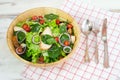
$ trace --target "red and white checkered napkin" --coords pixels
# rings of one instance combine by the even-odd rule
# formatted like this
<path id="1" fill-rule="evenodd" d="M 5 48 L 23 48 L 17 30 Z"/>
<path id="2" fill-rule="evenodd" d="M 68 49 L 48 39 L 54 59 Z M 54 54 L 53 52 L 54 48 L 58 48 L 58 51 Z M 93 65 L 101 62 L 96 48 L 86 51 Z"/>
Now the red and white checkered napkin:
<path id="1" fill-rule="evenodd" d="M 97 8 L 94 6 L 92 6 L 89 4 L 84 3 L 80 0 L 66 0 L 64 4 L 61 9 L 67 12 L 75 18 L 79 25 L 79 27 L 80 27 L 84 19 L 90 19 L 90 20 L 95 22 L 95 26 L 99 26 L 100 28 L 102 27 L 103 19 L 106 18 L 108 19 L 108 51 L 109 55 L 110 67 L 107 69 L 106 70 L 103 66 L 104 48 L 103 43 L 101 39 L 101 31 L 98 35 L 98 38 L 99 64 L 97 64 L 94 62 L 94 58 L 95 44 L 96 39 L 93 33 L 90 34 L 89 39 L 89 53 L 91 61 L 90 63 L 84 63 L 83 57 L 85 52 L 85 37 L 82 33 L 81 35 L 80 44 L 78 48 L 72 57 L 62 64 L 52 67 L 45 69 L 37 68 L 29 66 L 24 67 L 26 68 L 24 72 L 23 71 L 23 76 L 29 79 L 36 80 L 119 80 L 118 77 L 120 69 L 120 14 L 110 12 Z"/>

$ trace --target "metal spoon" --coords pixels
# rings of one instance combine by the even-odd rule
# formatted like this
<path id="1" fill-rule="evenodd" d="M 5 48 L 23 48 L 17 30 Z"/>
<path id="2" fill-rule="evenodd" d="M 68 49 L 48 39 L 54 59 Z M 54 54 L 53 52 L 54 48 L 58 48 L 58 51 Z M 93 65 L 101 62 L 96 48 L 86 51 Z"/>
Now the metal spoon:
<path id="1" fill-rule="evenodd" d="M 86 48 L 84 56 L 84 61 L 86 62 L 90 62 L 88 51 L 88 36 L 92 30 L 92 28 L 93 24 L 87 19 L 85 21 L 84 19 L 82 26 L 81 27 L 81 31 L 86 37 Z"/>
<path id="2" fill-rule="evenodd" d="M 97 40 L 97 35 L 99 32 L 99 27 L 94 25 L 92 30 L 95 35 L 96 39 L 96 43 L 95 50 L 95 61 L 97 65 L 99 62 L 98 55 L 99 57 L 98 53 L 98 49 Z"/>

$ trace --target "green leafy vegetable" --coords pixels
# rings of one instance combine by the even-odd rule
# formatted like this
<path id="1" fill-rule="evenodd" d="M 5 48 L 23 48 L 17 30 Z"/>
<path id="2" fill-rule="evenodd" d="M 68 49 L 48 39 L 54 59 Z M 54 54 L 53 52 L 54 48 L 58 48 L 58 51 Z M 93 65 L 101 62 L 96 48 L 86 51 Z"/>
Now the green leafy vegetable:
<path id="1" fill-rule="evenodd" d="M 72 43 L 70 43 L 70 47 L 73 48 L 74 44 Z"/>
<path id="2" fill-rule="evenodd" d="M 14 33 L 14 36 L 16 36 L 18 31 L 14 31 L 13 35 Z"/>
<path id="3" fill-rule="evenodd" d="M 45 29 L 44 28 L 48 26 L 48 23 L 46 23 L 42 24 L 42 25 L 37 22 L 33 21 L 28 21 L 26 22 L 31 28 L 31 32 L 36 32 L 40 33 L 41 32 Z"/>
<path id="4" fill-rule="evenodd" d="M 52 13 L 50 14 L 46 14 L 44 17 L 49 20 L 57 19 L 59 16 Z"/>
<path id="5" fill-rule="evenodd" d="M 23 43 L 26 44 L 26 50 L 24 54 L 20 55 L 23 58 L 28 61 L 35 63 L 40 62 L 38 61 L 40 57 L 44 57 L 44 61 L 42 62 L 47 63 L 49 63 L 57 61 L 62 57 L 62 58 L 68 55 L 67 53 L 68 53 L 73 49 L 69 49 L 74 47 L 72 46 L 75 45 L 70 42 L 70 37 L 71 33 L 69 36 L 67 29 L 67 24 L 71 23 L 67 20 L 59 17 L 60 16 L 52 13 L 50 14 L 46 14 L 42 19 L 42 17 L 40 18 L 39 16 L 35 16 L 36 17 L 38 18 L 35 20 L 33 20 L 34 16 L 30 16 L 30 17 L 25 20 L 26 21 L 21 21 L 16 24 L 15 26 L 20 27 L 24 26 L 22 25 L 24 24 L 28 24 L 29 28 L 30 28 L 30 32 L 27 32 L 25 33 L 21 31 L 14 31 L 14 36 L 17 36 L 17 38 L 19 42 L 19 44 Z M 41 50 L 40 45 L 39 45 L 41 41 L 46 44 L 51 45 L 51 47 L 47 50 Z M 45 35 L 41 34 L 45 29 L 47 27 L 49 27 L 51 29 L 52 35 L 46 34 Z M 71 47 L 69 48 L 64 48 L 65 46 L 63 45 L 65 41 L 69 41 L 70 43 L 70 45 L 66 47 Z M 40 24 L 40 20 L 44 19 L 44 23 L 42 24 Z M 55 21 L 60 20 L 60 23 L 59 24 Z M 72 28 L 72 35 L 74 35 L 74 32 Z"/>
<path id="6" fill-rule="evenodd" d="M 26 21 L 26 22 L 29 26 L 33 25 L 38 24 L 38 22 L 32 21 Z"/>
<path id="7" fill-rule="evenodd" d="M 21 27 L 22 27 L 22 25 L 26 22 L 24 21 L 20 21 L 22 22 L 18 22 L 16 25 L 16 26 Z"/>
<path id="8" fill-rule="evenodd" d="M 21 31 L 18 31 L 17 34 L 17 38 L 20 44 L 21 43 L 25 40 L 25 33 Z"/>
<path id="9" fill-rule="evenodd" d="M 66 34 L 62 34 L 60 38 L 60 40 L 63 44 L 64 42 L 65 41 L 69 41 L 69 36 Z"/>
<path id="10" fill-rule="evenodd" d="M 32 42 L 35 44 L 39 44 L 41 39 L 39 34 L 35 34 L 32 38 Z"/>
<path id="11" fill-rule="evenodd" d="M 41 27 L 39 24 L 34 24 L 30 26 L 32 27 L 31 30 L 33 32 L 39 32 L 39 31 Z"/>
<path id="12" fill-rule="evenodd" d="M 47 50 L 43 50 L 42 53 L 43 56 L 48 56 L 48 54 Z"/>
<path id="13" fill-rule="evenodd" d="M 35 33 L 29 32 L 31 33 L 27 33 L 26 36 L 26 43 L 28 43 L 28 44 L 32 42 L 32 38 L 34 34 Z"/>
<path id="14" fill-rule="evenodd" d="M 45 63 L 49 63 L 50 62 L 50 58 L 48 56 L 44 56 L 44 61 Z"/>
<path id="15" fill-rule="evenodd" d="M 21 54 L 20 56 L 24 59 L 31 62 L 32 60 L 31 56 L 28 57 L 27 54 Z"/>
<path id="16" fill-rule="evenodd" d="M 71 50 L 69 48 L 65 48 L 65 51 L 68 52 Z"/>
<path id="17" fill-rule="evenodd" d="M 55 44 L 48 50 L 48 53 L 49 57 L 54 59 L 58 57 L 61 53 L 61 48 L 59 47 Z"/>
<path id="18" fill-rule="evenodd" d="M 45 63 L 49 63 L 50 59 L 49 58 L 48 51 L 47 50 L 43 50 L 42 52 L 43 58 L 44 56 L 44 61 Z"/>
<path id="19" fill-rule="evenodd" d="M 46 44 L 50 45 L 54 43 L 56 43 L 55 39 L 51 36 L 47 34 L 45 35 L 43 35 L 41 36 L 41 40 Z"/>
<path id="20" fill-rule="evenodd" d="M 51 20 L 53 21 L 49 21 L 48 24 L 50 27 L 52 31 L 53 36 L 55 37 L 60 35 L 60 31 L 58 25 L 56 24 L 56 20 Z"/>
<path id="21" fill-rule="evenodd" d="M 29 57 L 32 56 L 32 62 L 36 63 L 41 52 L 39 45 L 35 44 L 32 43 L 32 36 L 35 34 L 31 32 L 29 33 L 27 33 L 26 38 L 26 42 L 28 49 L 26 53 L 28 58 Z"/>
<path id="22" fill-rule="evenodd" d="M 56 37 L 60 35 L 59 28 L 57 27 L 53 29 L 52 28 L 52 33 L 54 37 Z"/>
<path id="23" fill-rule="evenodd" d="M 40 42 L 40 36 L 38 35 L 39 36 L 35 36 L 34 39 L 35 42 Z"/>
<path id="24" fill-rule="evenodd" d="M 52 29 L 56 28 L 57 27 L 59 26 L 56 24 L 56 19 L 50 21 L 48 22 L 47 22 L 49 27 Z"/>
<path id="25" fill-rule="evenodd" d="M 65 58 L 66 54 L 66 53 L 61 50 L 62 57 L 63 55 Z"/>
<path id="26" fill-rule="evenodd" d="M 66 24 L 62 23 L 61 22 L 60 29 L 60 33 L 64 33 L 68 31 L 67 30 Z"/>

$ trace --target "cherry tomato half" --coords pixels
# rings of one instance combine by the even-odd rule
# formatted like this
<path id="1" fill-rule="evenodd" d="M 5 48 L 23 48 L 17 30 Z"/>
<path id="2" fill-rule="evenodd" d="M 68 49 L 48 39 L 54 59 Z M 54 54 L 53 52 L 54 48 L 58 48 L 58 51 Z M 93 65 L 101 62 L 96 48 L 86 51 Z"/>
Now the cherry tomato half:
<path id="1" fill-rule="evenodd" d="M 67 46 L 71 45 L 70 44 L 70 42 L 66 40 L 65 42 L 64 40 L 64 45 Z"/>
<path id="2" fill-rule="evenodd" d="M 56 42 L 59 42 L 59 38 L 57 37 L 55 37 Z"/>
<path id="3" fill-rule="evenodd" d="M 36 16 L 32 16 L 32 20 L 37 20 L 39 18 Z"/>
<path id="4" fill-rule="evenodd" d="M 39 21 L 41 25 L 42 24 L 45 22 L 45 21 L 43 19 Z"/>
<path id="5" fill-rule="evenodd" d="M 67 28 L 72 28 L 73 27 L 72 24 L 67 24 Z"/>
<path id="6" fill-rule="evenodd" d="M 39 16 L 38 15 L 39 19 L 43 19 L 43 16 Z"/>
<path id="7" fill-rule="evenodd" d="M 26 32 L 30 32 L 30 27 L 26 24 L 25 23 L 22 27 Z"/>
<path id="8" fill-rule="evenodd" d="M 41 63 L 45 62 L 44 61 L 44 57 L 43 56 L 39 57 L 40 64 Z"/>
<path id="9" fill-rule="evenodd" d="M 58 25 L 60 24 L 60 20 L 57 19 L 56 22 L 57 26 Z"/>

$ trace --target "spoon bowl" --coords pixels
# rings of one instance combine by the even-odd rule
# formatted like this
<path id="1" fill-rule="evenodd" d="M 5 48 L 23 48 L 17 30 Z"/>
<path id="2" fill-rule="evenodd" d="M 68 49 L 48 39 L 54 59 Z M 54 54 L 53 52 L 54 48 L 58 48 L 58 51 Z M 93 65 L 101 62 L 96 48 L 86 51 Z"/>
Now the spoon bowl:
<path id="1" fill-rule="evenodd" d="M 83 23 L 81 27 L 81 32 L 85 35 L 91 34 L 89 33 L 93 30 L 92 29 L 93 24 L 87 19 L 83 21 Z"/>

